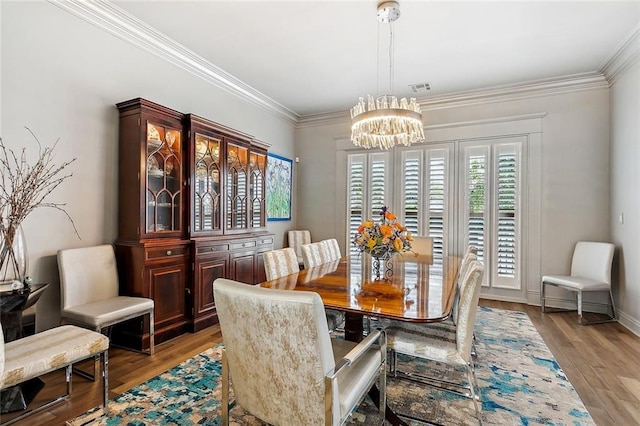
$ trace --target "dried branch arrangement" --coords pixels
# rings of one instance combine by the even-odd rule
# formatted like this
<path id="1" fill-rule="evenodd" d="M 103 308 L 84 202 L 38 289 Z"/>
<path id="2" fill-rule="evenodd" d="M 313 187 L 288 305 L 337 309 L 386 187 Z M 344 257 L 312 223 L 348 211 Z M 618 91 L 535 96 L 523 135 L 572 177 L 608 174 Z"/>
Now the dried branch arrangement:
<path id="1" fill-rule="evenodd" d="M 25 148 L 18 154 L 6 146 L 1 137 L 0 139 L 0 234 L 3 238 L 0 242 L 0 271 L 4 271 L 12 266 L 16 272 L 19 264 L 13 252 L 13 246 L 17 231 L 22 222 L 33 210 L 43 207 L 54 208 L 64 213 L 72 224 L 75 233 L 80 237 L 72 218 L 64 208 L 65 204 L 46 201 L 47 197 L 63 182 L 72 176 L 72 174 L 63 174 L 64 169 L 77 159 L 73 159 L 59 164 L 54 163 L 54 151 L 59 139 L 52 146 L 44 148 L 33 132 L 27 128 L 28 132 L 32 135 L 39 147 L 38 158 L 33 165 L 28 162 Z M 6 277 L 0 276 L 0 282 Z"/>

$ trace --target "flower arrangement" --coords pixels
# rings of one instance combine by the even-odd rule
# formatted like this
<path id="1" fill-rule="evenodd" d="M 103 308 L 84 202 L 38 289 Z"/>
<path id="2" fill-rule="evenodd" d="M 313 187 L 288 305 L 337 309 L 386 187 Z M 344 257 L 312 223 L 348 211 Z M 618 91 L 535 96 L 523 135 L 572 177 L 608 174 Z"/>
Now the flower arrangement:
<path id="1" fill-rule="evenodd" d="M 389 211 L 386 206 L 383 206 L 380 213 L 381 217 L 379 223 L 369 220 L 362 223 L 355 234 L 353 242 L 360 250 L 370 254 L 374 257 L 378 258 L 397 253 L 409 251 L 411 248 L 411 242 L 413 239 L 410 232 L 401 224 L 397 222 L 396 215 Z"/>
<path id="2" fill-rule="evenodd" d="M 18 154 L 6 146 L 1 137 L 0 140 L 0 282 L 9 282 L 16 278 L 24 279 L 25 259 L 18 259 L 15 251 L 20 225 L 33 210 L 42 207 L 49 207 L 63 212 L 67 217 L 73 226 L 75 233 L 79 236 L 73 221 L 64 208 L 64 204 L 45 201 L 49 195 L 63 182 L 71 176 L 71 174 L 62 175 L 63 170 L 76 160 L 74 159 L 55 165 L 53 152 L 57 142 L 50 147 L 43 148 L 36 136 L 27 128 L 39 146 L 38 158 L 32 165 L 28 162 L 25 147 Z"/>

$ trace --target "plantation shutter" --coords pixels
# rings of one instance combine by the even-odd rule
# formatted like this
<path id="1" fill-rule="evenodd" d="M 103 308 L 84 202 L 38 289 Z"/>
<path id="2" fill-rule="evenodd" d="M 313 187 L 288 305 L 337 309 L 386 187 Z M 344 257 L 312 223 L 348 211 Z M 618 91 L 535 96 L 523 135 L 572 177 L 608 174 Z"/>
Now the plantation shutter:
<path id="1" fill-rule="evenodd" d="M 433 238 L 433 265 L 441 268 L 443 263 L 443 258 L 446 254 L 446 242 L 447 238 L 446 221 L 448 199 L 447 164 L 448 157 L 446 150 L 442 149 L 427 151 L 428 162 L 427 175 L 427 195 L 426 195 L 428 210 L 428 228 L 426 234 Z"/>
<path id="2" fill-rule="evenodd" d="M 348 249 L 351 254 L 356 254 L 360 252 L 353 243 L 353 238 L 359 226 L 366 220 L 379 221 L 381 208 L 389 205 L 389 184 L 388 180 L 389 172 L 389 153 L 378 153 L 354 154 L 348 155 L 348 224 L 349 228 Z"/>
<path id="3" fill-rule="evenodd" d="M 518 256 L 519 258 L 519 238 L 520 192 L 519 181 L 520 153 L 519 144 L 501 144 L 494 146 L 496 174 L 496 195 L 494 209 L 496 213 L 496 221 L 494 233 L 495 242 L 494 247 L 495 268 L 493 272 L 492 283 L 493 287 L 520 288 Z"/>
<path id="4" fill-rule="evenodd" d="M 421 235 L 421 224 L 420 219 L 423 215 L 421 199 L 421 189 L 422 151 L 404 151 L 402 154 L 402 188 L 400 192 L 402 196 L 402 208 L 399 216 L 402 220 L 404 225 L 411 234 L 415 236 Z"/>

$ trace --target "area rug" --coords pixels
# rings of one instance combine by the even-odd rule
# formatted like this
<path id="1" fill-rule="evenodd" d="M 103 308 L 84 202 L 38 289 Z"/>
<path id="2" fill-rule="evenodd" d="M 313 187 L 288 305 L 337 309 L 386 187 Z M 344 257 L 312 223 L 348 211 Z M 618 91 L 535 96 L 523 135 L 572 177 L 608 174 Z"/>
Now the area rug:
<path id="1" fill-rule="evenodd" d="M 482 420 L 485 425 L 595 425 L 576 392 L 525 313 L 480 307 L 475 328 L 476 340 L 476 373 L 482 400 Z M 219 425 L 220 401 L 221 345 L 206 351 L 122 394 L 110 401 L 108 417 L 96 408 L 66 423 L 71 426 L 170 425 Z M 406 419 L 407 424 L 478 425 L 472 400 L 406 381 L 389 378 L 387 385 L 388 404 L 399 414 L 425 419 L 425 423 Z M 452 380 L 464 380 L 465 374 L 437 364 L 404 358 L 398 364 L 402 369 L 437 375 Z M 348 421 L 352 425 L 380 424 L 377 412 L 368 397 Z M 237 406 L 231 412 L 231 423 L 235 425 L 264 425 L 260 421 Z"/>

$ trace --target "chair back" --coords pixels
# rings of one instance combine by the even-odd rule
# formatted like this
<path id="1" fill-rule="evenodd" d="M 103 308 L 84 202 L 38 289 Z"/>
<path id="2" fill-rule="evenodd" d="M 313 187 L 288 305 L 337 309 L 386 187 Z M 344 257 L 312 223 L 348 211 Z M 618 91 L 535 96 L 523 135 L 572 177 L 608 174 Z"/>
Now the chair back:
<path id="1" fill-rule="evenodd" d="M 89 247 L 59 250 L 57 256 L 60 276 L 61 294 L 61 303 L 62 309 L 118 296 L 119 292 L 118 272 L 114 250 L 111 245 L 101 245 Z"/>
<path id="2" fill-rule="evenodd" d="M 335 362 L 323 304 L 318 293 L 261 288 L 221 278 L 214 281 L 214 294 L 235 398 L 242 408 L 269 424 L 324 424 L 325 414 L 325 387 L 324 376 L 335 367 Z M 334 400 L 334 406 L 339 406 L 339 402 Z M 334 395 L 339 394 L 335 388 Z"/>
<path id="3" fill-rule="evenodd" d="M 323 263 L 330 262 L 335 260 L 339 260 L 341 257 L 341 252 L 337 241 L 334 237 L 333 239 L 328 239 L 321 241 L 321 243 L 325 249 L 321 251 L 321 255 L 323 258 Z"/>
<path id="4" fill-rule="evenodd" d="M 458 321 L 456 327 L 456 334 L 457 352 L 467 363 L 470 359 L 472 346 L 475 321 L 484 270 L 482 263 L 474 260 L 470 264 L 463 279 L 463 282 L 460 291 Z"/>
<path id="5" fill-rule="evenodd" d="M 431 264 L 433 259 L 433 237 L 413 237 L 413 241 L 411 241 L 411 250 L 407 252 L 398 253 L 397 260 L 403 262 L 409 262 L 426 263 Z"/>
<path id="6" fill-rule="evenodd" d="M 302 245 L 311 243 L 311 236 L 309 230 L 292 230 L 288 232 L 288 243 L 289 247 L 294 249 L 299 263 L 302 263 L 302 251 L 301 249 Z"/>
<path id="7" fill-rule="evenodd" d="M 476 253 L 475 248 L 470 246 L 462 260 L 460 264 L 457 280 L 457 287 L 452 306 L 452 319 L 455 325 L 458 321 L 459 307 L 459 301 L 461 289 L 463 283 L 470 266 L 472 262 L 478 260 Z"/>
<path id="8" fill-rule="evenodd" d="M 587 242 L 581 241 L 576 244 L 573 255 L 571 267 L 571 276 L 591 279 L 611 285 L 611 274 L 613 257 L 615 248 L 614 244 L 599 242 Z"/>
<path id="9" fill-rule="evenodd" d="M 299 272 L 299 264 L 294 249 L 289 247 L 289 248 L 274 250 L 263 253 L 264 264 L 266 275 L 266 279 L 270 281 L 284 276 Z"/>
<path id="10" fill-rule="evenodd" d="M 325 263 L 325 261 L 329 256 L 326 252 L 326 245 L 322 242 L 313 243 L 302 245 L 302 254 L 305 270 L 315 266 Z"/>

